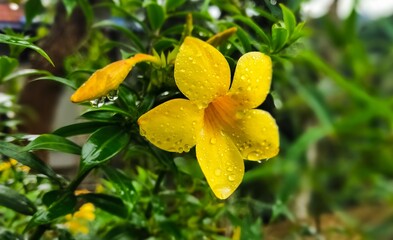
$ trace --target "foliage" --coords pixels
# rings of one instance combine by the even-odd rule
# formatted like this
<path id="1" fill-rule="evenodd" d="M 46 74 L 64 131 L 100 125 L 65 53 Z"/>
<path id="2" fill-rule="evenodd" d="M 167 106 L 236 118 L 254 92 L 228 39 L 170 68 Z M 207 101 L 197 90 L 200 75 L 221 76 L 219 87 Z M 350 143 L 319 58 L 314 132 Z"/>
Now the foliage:
<path id="1" fill-rule="evenodd" d="M 305 192 L 309 203 L 303 203 L 314 218 L 319 219 L 322 214 L 365 204 L 392 205 L 392 157 L 393 125 L 391 67 L 393 27 L 387 18 L 376 22 L 362 22 L 355 11 L 338 26 L 331 15 L 306 23 L 299 21 L 299 1 L 289 1 L 283 4 L 271 4 L 276 1 L 157 1 L 151 0 L 123 1 L 105 1 L 92 5 L 83 0 L 73 1 L 63 0 L 67 13 L 71 14 L 77 8 L 81 8 L 92 28 L 81 50 L 65 61 L 67 72 L 64 76 L 54 76 L 41 70 L 17 70 L 19 54 L 28 47 L 51 61 L 44 51 L 26 37 L 9 32 L 0 35 L 0 42 L 10 46 L 10 56 L 0 56 L 0 82 L 8 92 L 0 94 L 0 206 L 0 239 L 13 239 L 162 239 L 260 239 L 265 237 L 262 225 L 285 220 L 296 222 L 301 218 L 300 210 L 294 207 Z M 140 135 L 137 119 L 154 107 L 173 98 L 184 97 L 176 87 L 173 74 L 175 56 L 186 35 L 213 42 L 229 62 L 232 74 L 235 70 L 236 60 L 249 51 L 259 51 L 271 56 L 273 63 L 272 89 L 265 102 L 259 108 L 269 111 L 277 120 L 280 131 L 280 154 L 269 161 L 245 163 L 246 173 L 238 192 L 226 201 L 216 199 L 209 188 L 197 162 L 194 149 L 187 153 L 170 153 L 157 148 Z M 104 98 L 81 104 L 84 110 L 79 121 L 33 138 L 27 134 L 15 133 L 19 122 L 15 115 L 21 108 L 16 103 L 17 91 L 11 86 L 18 78 L 28 75 L 41 75 L 36 79 L 56 81 L 75 90 L 94 72 L 120 59 L 127 59 L 139 53 L 150 54 L 160 59 L 159 64 L 138 63 L 116 91 L 105 92 Z M 78 172 L 70 181 L 57 173 L 36 155 L 38 150 L 47 150 L 76 155 L 80 160 Z M 344 214 L 343 237 L 352 237 L 353 232 L 366 238 L 387 239 L 393 235 L 389 226 L 392 222 L 391 216 L 379 225 L 363 226 Z M 28 0 L 26 7 L 26 16 L 29 23 L 37 16 L 46 14 L 40 1 Z M 86 176 L 96 176 L 96 187 L 80 192 Z M 292 236 L 302 237 L 313 232 L 293 231 Z M 220 18 L 215 18 L 209 12 L 216 7 L 220 10 Z M 73 141 L 75 136 L 84 137 L 85 141 L 80 145 Z M 110 18 L 102 19 L 97 10 L 105 11 Z M 236 27 L 236 33 L 222 34 L 231 27 Z M 79 231 L 74 229 L 80 224 Z"/>

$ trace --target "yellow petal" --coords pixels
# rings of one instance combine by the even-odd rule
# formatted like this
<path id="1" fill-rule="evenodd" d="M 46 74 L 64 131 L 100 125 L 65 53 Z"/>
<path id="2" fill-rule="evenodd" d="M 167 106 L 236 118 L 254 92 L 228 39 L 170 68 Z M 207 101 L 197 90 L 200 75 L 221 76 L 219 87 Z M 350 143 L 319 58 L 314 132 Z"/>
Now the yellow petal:
<path id="1" fill-rule="evenodd" d="M 242 113 L 238 113 L 235 125 L 230 129 L 226 128 L 225 132 L 232 138 L 244 159 L 251 160 L 258 160 L 271 158 L 277 155 L 279 151 L 279 135 L 278 128 L 275 121 L 269 113 L 262 110 L 252 109 L 254 110 L 247 110 Z"/>
<path id="2" fill-rule="evenodd" d="M 185 99 L 173 99 L 162 104 L 147 112 L 138 119 L 141 135 L 144 136 L 152 143 L 156 146 L 166 151 L 177 152 L 189 151 L 196 143 L 196 132 L 201 129 L 202 125 L 203 112 L 194 104 L 190 101 Z"/>
<path id="3" fill-rule="evenodd" d="M 195 101 L 202 106 L 206 106 L 214 99 L 218 96 L 224 95 L 228 90 L 230 83 L 230 68 L 224 56 L 216 49 L 209 44 L 193 37 L 186 37 L 184 42 L 181 46 L 175 62 L 174 76 L 175 76 L 176 83 L 181 92 L 191 100 Z"/>
<path id="4" fill-rule="evenodd" d="M 230 91 L 230 93 L 240 106 L 246 109 L 254 108 L 260 105 L 265 99 L 270 89 L 272 74 L 272 63 L 270 57 L 259 52 L 249 52 L 242 56 L 238 61 L 236 68 L 232 85 Z"/>
<path id="5" fill-rule="evenodd" d="M 217 131 L 205 121 L 205 126 L 198 136 L 196 148 L 196 153 L 199 164 L 205 176 L 210 187 L 216 196 L 221 199 L 226 199 L 233 193 L 242 181 L 244 173 L 244 164 L 242 156 L 233 142 L 227 135 L 221 133 L 219 130 Z"/>
<path id="6" fill-rule="evenodd" d="M 71 97 L 71 101 L 75 103 L 80 102 L 92 100 L 102 97 L 106 96 L 111 90 L 116 90 L 126 77 L 136 63 L 147 61 L 148 62 L 159 62 L 159 59 L 153 56 L 144 54 L 136 54 L 135 56 L 128 59 L 114 62 L 97 71 L 80 87 L 76 91 Z"/>

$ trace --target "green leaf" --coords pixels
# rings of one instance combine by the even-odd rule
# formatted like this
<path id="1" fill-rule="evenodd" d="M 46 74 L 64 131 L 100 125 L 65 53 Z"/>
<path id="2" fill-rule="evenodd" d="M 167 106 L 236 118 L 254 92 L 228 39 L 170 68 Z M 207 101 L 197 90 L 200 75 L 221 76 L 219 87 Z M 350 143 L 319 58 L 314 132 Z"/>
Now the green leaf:
<path id="1" fill-rule="evenodd" d="M 155 31 L 159 29 L 163 24 L 165 20 L 165 13 L 163 7 L 156 3 L 151 3 L 146 6 L 145 7 L 147 12 L 147 16 L 151 27 L 153 31 Z"/>
<path id="2" fill-rule="evenodd" d="M 130 114 L 135 115 L 137 111 L 136 104 L 137 99 L 137 95 L 133 90 L 122 84 L 121 84 L 119 88 L 119 94 L 118 92 L 119 98 L 118 102 L 121 104 L 122 109 L 127 109 L 127 110 Z"/>
<path id="3" fill-rule="evenodd" d="M 137 193 L 132 184 L 131 185 L 132 180 L 127 176 L 121 170 L 112 168 L 113 167 L 106 166 L 102 166 L 102 168 L 101 168 L 104 172 L 106 176 L 114 186 L 117 194 L 125 201 L 128 210 L 128 214 L 130 214 L 137 200 Z"/>
<path id="4" fill-rule="evenodd" d="M 183 5 L 186 1 L 184 0 L 167 0 L 166 3 L 165 8 L 166 6 L 166 11 L 168 12 L 174 10 L 179 7 Z"/>
<path id="5" fill-rule="evenodd" d="M 58 218 L 74 212 L 74 211 L 76 204 L 76 198 L 73 193 L 67 192 L 52 204 L 50 206 L 47 210 L 43 209 L 36 212 L 28 224 L 25 230 L 26 231 L 37 225 L 47 224 L 52 222 Z"/>
<path id="6" fill-rule="evenodd" d="M 17 59 L 8 57 L 9 56 L 0 56 L 0 83 L 2 83 L 4 78 L 10 74 L 18 65 L 19 63 Z"/>
<path id="7" fill-rule="evenodd" d="M 47 150 L 57 151 L 61 152 L 74 154 L 79 155 L 81 154 L 81 147 L 76 144 L 73 142 L 61 136 L 59 136 L 51 134 L 44 134 L 42 135 L 41 135 L 31 142 L 26 146 L 22 148 L 25 151 L 27 151 L 42 150 L 40 149 Z"/>
<path id="8" fill-rule="evenodd" d="M 126 117 L 130 117 L 133 118 L 134 116 L 128 112 L 114 105 L 104 105 L 104 106 L 97 108 L 90 108 L 83 113 L 94 112 L 96 112 L 101 111 L 115 113 L 122 115 Z"/>
<path id="9" fill-rule="evenodd" d="M 0 205 L 6 207 L 15 211 L 22 214 L 28 215 L 32 215 L 36 212 L 36 208 L 35 206 L 28 198 L 21 194 L 15 191 L 15 190 L 3 185 L 0 185 Z"/>
<path id="10" fill-rule="evenodd" d="M 92 22 L 93 22 L 94 14 L 93 12 L 92 5 L 88 0 L 77 0 L 78 4 L 82 10 L 85 16 L 86 20 L 86 22 L 87 26 L 91 26 Z"/>
<path id="11" fill-rule="evenodd" d="M 288 31 L 287 29 L 282 27 L 277 24 L 274 24 L 272 27 L 272 48 L 273 52 L 277 52 L 281 50 L 283 48 L 287 41 L 288 37 Z"/>
<path id="12" fill-rule="evenodd" d="M 81 198 L 93 204 L 97 207 L 109 213 L 117 216 L 123 218 L 127 218 L 128 216 L 128 212 L 126 207 L 123 202 L 120 198 L 105 194 L 87 193 L 89 194 L 84 194 L 78 195 L 78 198 Z"/>
<path id="13" fill-rule="evenodd" d="M 47 60 L 54 66 L 54 64 L 50 58 L 46 53 L 46 52 L 37 46 L 28 41 L 24 38 L 2 34 L 0 32 L 0 43 L 3 43 L 13 45 L 21 46 L 29 48 L 34 50 L 44 57 Z"/>
<path id="14" fill-rule="evenodd" d="M 103 127 L 108 125 L 107 123 L 101 122 L 85 122 L 81 123 L 77 123 L 62 127 L 54 131 L 53 134 L 64 137 L 68 137 L 73 136 L 87 134 L 91 133 L 97 130 L 98 128 Z"/>
<path id="15" fill-rule="evenodd" d="M 128 130 L 123 128 L 119 126 L 107 126 L 99 129 L 92 134 L 82 148 L 81 163 L 81 173 L 88 171 L 98 165 L 102 164 L 114 156 L 118 153 L 128 144 L 129 138 Z"/>
<path id="16" fill-rule="evenodd" d="M 139 52 L 145 52 L 145 49 L 139 37 L 134 33 L 127 28 L 124 27 L 112 21 L 108 20 L 104 20 L 94 24 L 92 27 L 95 28 L 104 28 L 109 27 L 117 30 L 123 33 L 124 35 L 132 40 L 133 45 L 137 48 Z"/>
<path id="17" fill-rule="evenodd" d="M 197 160 L 194 158 L 177 157 L 173 159 L 176 166 L 180 171 L 196 178 L 203 179 L 204 177 L 203 172 L 202 172 Z"/>
<path id="18" fill-rule="evenodd" d="M 41 77 L 34 79 L 34 81 L 41 80 L 49 80 L 58 82 L 70 87 L 70 88 L 75 89 L 79 88 L 78 87 L 76 84 L 76 82 L 65 78 L 54 76 L 44 76 L 46 77 Z"/>
<path id="19" fill-rule="evenodd" d="M 245 24 L 255 31 L 256 34 L 261 38 L 264 43 L 270 45 L 270 40 L 268 36 L 263 30 L 263 29 L 259 27 L 256 23 L 249 18 L 239 15 L 233 17 L 235 21 L 239 21 Z"/>
<path id="20" fill-rule="evenodd" d="M 31 69 L 24 69 L 17 71 L 10 74 L 4 78 L 4 82 L 21 77 L 33 75 L 51 75 L 51 73 L 47 71 L 43 70 Z"/>
<path id="21" fill-rule="evenodd" d="M 47 176 L 52 180 L 53 180 L 59 183 L 59 184 L 63 184 L 65 181 L 63 178 L 55 173 L 52 168 L 51 168 L 47 165 L 40 159 L 32 153 L 23 151 L 22 147 L 20 147 L 11 143 L 0 141 L 0 153 L 16 160 L 22 164 L 27 166 L 34 170 Z"/>
<path id="22" fill-rule="evenodd" d="M 296 18 L 292 11 L 283 4 L 280 4 L 280 6 L 282 10 L 283 18 L 285 25 L 285 26 L 288 31 L 288 35 L 291 36 L 294 31 L 296 24 Z"/>
<path id="23" fill-rule="evenodd" d="M 26 25 L 29 26 L 34 18 L 35 17 L 44 11 L 44 8 L 41 2 L 41 0 L 28 0 L 25 5 L 25 11 Z"/>
<path id="24" fill-rule="evenodd" d="M 72 0 L 62 0 L 64 6 L 66 10 L 68 18 L 70 16 L 76 6 L 77 2 L 78 1 Z"/>

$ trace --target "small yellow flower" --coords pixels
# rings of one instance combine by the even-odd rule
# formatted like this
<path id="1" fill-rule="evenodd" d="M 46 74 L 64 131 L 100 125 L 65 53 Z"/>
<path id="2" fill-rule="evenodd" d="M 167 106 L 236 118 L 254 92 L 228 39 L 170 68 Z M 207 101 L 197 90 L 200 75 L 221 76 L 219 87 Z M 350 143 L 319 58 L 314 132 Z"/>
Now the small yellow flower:
<path id="1" fill-rule="evenodd" d="M 181 92 L 189 99 L 173 99 L 158 106 L 138 118 L 141 134 L 156 146 L 167 151 L 178 152 L 186 152 L 196 145 L 196 153 L 199 164 L 212 190 L 219 199 L 227 199 L 241 183 L 244 173 L 244 164 L 243 159 L 252 160 L 257 160 L 269 158 L 276 156 L 279 150 L 279 139 L 278 128 L 274 120 L 268 112 L 254 108 L 258 107 L 265 99 L 270 89 L 272 73 L 272 63 L 270 57 L 258 52 L 251 52 L 244 55 L 240 58 L 231 84 L 230 68 L 224 56 L 216 49 L 210 45 L 198 39 L 191 37 L 187 37 L 182 45 L 176 58 L 174 74 L 176 83 Z"/>
<path id="2" fill-rule="evenodd" d="M 89 231 L 88 224 L 95 219 L 95 208 L 93 204 L 91 203 L 86 203 L 81 206 L 79 210 L 73 214 L 69 214 L 65 216 L 66 221 L 65 226 L 74 234 L 82 233 L 83 234 L 88 234 Z"/>
<path id="3" fill-rule="evenodd" d="M 132 57 L 124 60 L 120 60 L 112 63 L 108 65 L 103 68 L 96 71 L 84 84 L 77 89 L 75 93 L 71 96 L 70 100 L 75 103 L 98 99 L 98 98 L 106 96 L 110 91 L 117 90 L 119 86 L 124 80 L 135 64 L 142 62 L 152 62 L 159 63 L 160 59 L 154 56 L 139 53 Z"/>
<path id="4" fill-rule="evenodd" d="M 30 171 L 30 167 L 20 164 L 18 164 L 18 161 L 14 159 L 10 159 L 9 161 L 3 162 L 0 163 L 0 172 L 4 171 L 11 168 L 12 166 L 16 166 L 18 170 L 28 173 Z"/>

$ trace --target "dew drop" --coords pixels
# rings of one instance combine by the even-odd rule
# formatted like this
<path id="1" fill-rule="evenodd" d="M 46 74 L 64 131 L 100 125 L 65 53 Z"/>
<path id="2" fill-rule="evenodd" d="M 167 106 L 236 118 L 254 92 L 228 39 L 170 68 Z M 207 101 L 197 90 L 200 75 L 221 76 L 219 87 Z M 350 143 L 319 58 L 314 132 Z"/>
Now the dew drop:
<path id="1" fill-rule="evenodd" d="M 228 167 L 227 170 L 228 172 L 232 172 L 233 171 L 233 167 Z"/>
<path id="2" fill-rule="evenodd" d="M 246 78 L 243 74 L 241 77 L 242 80 L 245 80 Z"/>
<path id="3" fill-rule="evenodd" d="M 256 162 L 260 163 L 259 164 L 263 162 L 260 160 Z"/>
<path id="4" fill-rule="evenodd" d="M 105 98 L 107 97 L 101 97 L 90 101 L 92 107 L 96 107 L 97 108 L 102 107 L 105 103 Z"/>
<path id="5" fill-rule="evenodd" d="M 184 108 L 182 107 L 180 107 L 180 111 L 184 111 Z"/>
<path id="6" fill-rule="evenodd" d="M 229 181 L 233 182 L 235 179 L 235 175 L 229 175 L 228 178 Z"/>
<path id="7" fill-rule="evenodd" d="M 275 5 L 277 4 L 277 0 L 270 0 L 270 4 Z"/>
<path id="8" fill-rule="evenodd" d="M 230 194 L 231 192 L 231 188 L 227 186 L 223 185 L 219 184 L 221 185 L 216 185 L 211 188 L 215 189 L 215 191 L 218 197 L 222 199 L 223 199 L 227 198 Z"/>
<path id="9" fill-rule="evenodd" d="M 119 92 L 117 88 L 116 90 L 112 90 L 108 92 L 107 96 L 106 96 L 109 101 L 114 101 L 118 99 L 118 94 Z"/>
<path id="10" fill-rule="evenodd" d="M 255 151 L 251 152 L 247 155 L 248 160 L 249 159 L 252 160 L 260 159 L 261 157 L 260 153 Z"/>
<path id="11" fill-rule="evenodd" d="M 216 144 L 217 140 L 216 138 L 211 138 L 210 141 L 211 144 Z"/>
<path id="12" fill-rule="evenodd" d="M 222 171 L 221 169 L 217 168 L 214 173 L 215 173 L 216 176 L 220 176 Z"/>
<path id="13" fill-rule="evenodd" d="M 184 151 L 183 147 L 179 147 L 178 150 L 179 154 L 180 153 Z"/>

